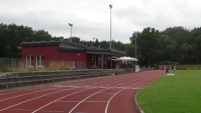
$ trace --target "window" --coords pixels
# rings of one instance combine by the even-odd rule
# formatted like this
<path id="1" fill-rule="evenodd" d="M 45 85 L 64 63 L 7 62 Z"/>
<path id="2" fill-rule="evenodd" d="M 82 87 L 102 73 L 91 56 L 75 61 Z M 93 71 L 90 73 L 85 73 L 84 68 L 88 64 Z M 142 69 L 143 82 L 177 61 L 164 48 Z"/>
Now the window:
<path id="1" fill-rule="evenodd" d="M 36 66 L 39 67 L 43 67 L 44 65 L 44 57 L 42 56 L 36 56 Z"/>
<path id="2" fill-rule="evenodd" d="M 34 66 L 33 63 L 33 59 L 34 61 L 33 56 L 26 56 L 26 67 L 33 67 Z"/>

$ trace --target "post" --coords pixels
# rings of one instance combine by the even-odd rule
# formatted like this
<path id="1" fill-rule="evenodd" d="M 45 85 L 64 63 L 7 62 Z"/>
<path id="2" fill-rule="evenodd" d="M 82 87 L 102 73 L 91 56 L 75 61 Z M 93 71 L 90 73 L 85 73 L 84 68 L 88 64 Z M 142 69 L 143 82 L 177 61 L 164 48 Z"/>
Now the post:
<path id="1" fill-rule="evenodd" d="M 72 28 L 73 24 L 69 23 L 68 23 L 71 28 L 71 33 L 70 38 L 70 42 L 72 42 Z"/>
<path id="2" fill-rule="evenodd" d="M 135 41 L 135 57 L 137 60 L 137 36 L 136 34 Z M 135 61 L 135 67 L 137 65 L 137 61 Z"/>
<path id="3" fill-rule="evenodd" d="M 101 66 L 103 70 L 104 64 L 103 57 L 104 57 L 102 53 L 101 57 L 102 65 Z"/>
<path id="4" fill-rule="evenodd" d="M 112 47 L 111 41 L 112 37 L 112 14 L 111 16 L 112 10 L 112 5 L 111 4 L 109 5 L 110 11 L 110 50 Z"/>
<path id="5" fill-rule="evenodd" d="M 7 71 L 6 78 L 6 87 L 8 90 L 9 86 L 8 75 L 8 73 Z"/>
<path id="6" fill-rule="evenodd" d="M 112 68 L 112 55 L 111 57 L 111 70 Z"/>
<path id="7" fill-rule="evenodd" d="M 54 70 L 52 73 L 52 85 L 54 82 Z"/>
<path id="8" fill-rule="evenodd" d="M 32 84 L 34 87 L 35 81 L 34 70 L 32 73 L 33 80 L 33 84 Z"/>

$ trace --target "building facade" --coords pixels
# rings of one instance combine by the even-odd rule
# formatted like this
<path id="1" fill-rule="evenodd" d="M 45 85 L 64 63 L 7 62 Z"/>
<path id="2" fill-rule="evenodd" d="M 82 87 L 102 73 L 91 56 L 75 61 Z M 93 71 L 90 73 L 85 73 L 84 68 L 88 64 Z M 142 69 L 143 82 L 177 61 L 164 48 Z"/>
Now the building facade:
<path id="1" fill-rule="evenodd" d="M 22 59 L 23 63 L 26 67 L 35 68 L 47 68 L 53 66 L 63 67 L 68 66 L 71 68 L 75 69 L 84 68 L 95 68 L 108 69 L 115 68 L 116 63 L 111 59 L 117 58 L 123 56 L 125 56 L 125 52 L 117 50 L 111 49 L 106 49 L 91 47 L 86 46 L 81 44 L 69 42 L 67 41 L 44 41 L 40 42 L 25 42 L 21 43 L 22 55 Z"/>

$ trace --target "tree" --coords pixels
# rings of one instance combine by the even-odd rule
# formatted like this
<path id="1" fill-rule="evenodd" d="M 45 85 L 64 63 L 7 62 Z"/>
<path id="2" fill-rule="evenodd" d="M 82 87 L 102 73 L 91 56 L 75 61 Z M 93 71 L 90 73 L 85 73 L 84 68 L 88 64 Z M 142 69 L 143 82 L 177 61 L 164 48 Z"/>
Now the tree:
<path id="1" fill-rule="evenodd" d="M 96 39 L 94 43 L 94 46 L 97 47 L 101 46 L 99 44 L 99 42 L 97 38 Z"/>
<path id="2" fill-rule="evenodd" d="M 176 41 L 169 36 L 167 35 L 163 35 L 163 33 L 160 37 L 160 41 L 159 42 L 160 46 L 159 46 L 161 50 L 160 51 L 160 56 L 159 60 L 162 61 L 174 61 L 175 59 L 174 55 L 175 56 L 174 50 L 175 52 L 176 50 Z"/>
<path id="3" fill-rule="evenodd" d="M 126 48 L 125 51 L 126 51 L 126 55 L 131 57 L 135 57 L 135 45 L 132 43 L 128 44 L 127 44 L 125 48 Z"/>
<path id="4" fill-rule="evenodd" d="M 158 58 L 160 57 L 160 45 L 159 43 L 160 33 L 157 29 L 156 31 L 154 28 L 147 27 L 149 28 L 145 28 L 142 32 L 143 33 L 135 32 L 134 32 L 132 37 L 129 39 L 132 41 L 133 45 L 137 38 L 137 50 L 138 55 L 137 55 L 140 62 L 145 64 L 147 65 L 151 65 L 155 63 L 156 62 L 158 62 Z"/>
<path id="5" fill-rule="evenodd" d="M 1 23 L 0 26 L 0 56 L 3 57 L 21 57 L 21 50 L 17 49 L 17 47 L 21 45 L 19 44 L 25 41 L 29 42 L 34 41 L 47 41 L 52 40 L 52 39 L 51 35 L 47 32 L 43 30 L 33 31 L 32 28 L 25 26 L 22 25 L 18 26 L 14 24 L 4 25 L 6 24 Z"/>

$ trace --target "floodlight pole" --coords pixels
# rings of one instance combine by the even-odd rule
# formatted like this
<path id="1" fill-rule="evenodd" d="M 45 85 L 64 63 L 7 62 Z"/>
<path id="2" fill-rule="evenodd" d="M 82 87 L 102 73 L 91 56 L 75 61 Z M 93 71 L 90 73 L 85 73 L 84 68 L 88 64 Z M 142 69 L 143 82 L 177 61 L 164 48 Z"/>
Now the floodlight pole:
<path id="1" fill-rule="evenodd" d="M 112 7 L 114 7 L 110 4 L 109 6 L 110 10 L 110 50 L 112 47 L 111 41 L 112 35 L 112 13 L 111 15 L 112 11 Z"/>
<path id="2" fill-rule="evenodd" d="M 135 57 L 137 60 L 137 35 L 135 35 Z M 137 61 L 135 61 L 135 67 L 137 65 Z"/>
<path id="3" fill-rule="evenodd" d="M 72 42 L 72 30 L 73 24 L 69 23 L 68 23 L 71 28 L 71 33 L 70 38 L 70 42 Z"/>
<path id="4" fill-rule="evenodd" d="M 112 36 L 112 32 L 111 34 L 112 31 L 112 15 L 111 17 L 112 13 L 111 15 L 112 11 L 112 5 L 111 4 L 109 5 L 110 11 L 110 51 L 112 47 L 111 40 Z M 111 57 L 111 70 L 112 68 L 112 55 Z"/>

